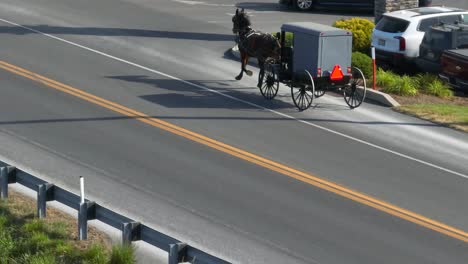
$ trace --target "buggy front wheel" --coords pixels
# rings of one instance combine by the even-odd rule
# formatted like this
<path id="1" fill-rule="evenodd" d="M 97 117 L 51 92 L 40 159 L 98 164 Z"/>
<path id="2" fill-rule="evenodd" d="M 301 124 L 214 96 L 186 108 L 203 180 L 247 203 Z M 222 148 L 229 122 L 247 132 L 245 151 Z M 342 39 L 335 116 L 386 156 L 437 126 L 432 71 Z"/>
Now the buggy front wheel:
<path id="1" fill-rule="evenodd" d="M 273 64 L 269 63 L 265 63 L 264 74 L 264 79 L 260 89 L 261 94 L 267 99 L 270 100 L 274 98 L 277 94 L 279 89 L 279 81 L 278 68 Z"/>
<path id="2" fill-rule="evenodd" d="M 315 86 L 311 74 L 305 69 L 303 73 L 295 77 L 291 83 L 291 95 L 294 103 L 299 110 L 302 111 L 309 108 L 313 101 L 315 92 Z"/>
<path id="3" fill-rule="evenodd" d="M 351 109 L 353 109 L 361 105 L 365 98 L 366 92 L 366 81 L 364 76 L 361 70 L 355 67 L 352 67 L 352 75 L 349 83 L 345 85 L 343 95 L 345 101 Z"/>

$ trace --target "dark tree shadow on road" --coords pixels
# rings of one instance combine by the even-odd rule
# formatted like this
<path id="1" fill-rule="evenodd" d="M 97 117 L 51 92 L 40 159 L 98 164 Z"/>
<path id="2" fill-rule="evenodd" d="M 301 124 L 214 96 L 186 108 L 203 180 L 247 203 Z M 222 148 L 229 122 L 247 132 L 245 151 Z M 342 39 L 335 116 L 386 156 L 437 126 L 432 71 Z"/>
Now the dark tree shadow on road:
<path id="1" fill-rule="evenodd" d="M 167 93 L 152 94 L 140 96 L 143 99 L 162 106 L 170 108 L 208 108 L 231 109 L 258 109 L 257 105 L 272 109 L 292 109 L 293 106 L 280 100 L 274 100 L 268 101 L 263 98 L 257 88 L 238 88 L 234 83 L 238 81 L 230 80 L 232 81 L 224 80 L 220 81 L 214 80 L 187 80 L 188 83 L 192 83 L 213 90 L 211 91 L 181 83 L 179 80 L 165 79 L 157 79 L 142 75 L 127 75 L 125 76 L 108 76 L 107 78 L 115 79 L 130 82 L 147 84 L 158 88 L 167 90 Z M 226 96 L 239 99 L 226 100 Z M 245 102 L 250 102 L 256 105 L 252 105 Z"/>
<path id="2" fill-rule="evenodd" d="M 248 14 L 249 10 L 258 11 L 276 11 L 296 13 L 308 13 L 312 14 L 335 15 L 343 15 L 347 16 L 351 15 L 362 16 L 373 16 L 373 9 L 369 8 L 349 7 L 348 5 L 336 6 L 318 6 L 314 9 L 306 11 L 302 11 L 298 10 L 292 5 L 281 4 L 276 1 L 272 3 L 258 2 L 245 2 L 237 3 L 236 6 L 238 8 L 245 8 Z"/>
<path id="3" fill-rule="evenodd" d="M 206 41 L 234 41 L 234 34 L 219 34 L 215 33 L 193 32 L 162 31 L 158 30 L 135 29 L 117 28 L 78 27 L 64 27 L 44 25 L 23 25 L 26 27 L 38 32 L 35 32 L 22 27 L 10 26 L 0 26 L 0 34 L 14 34 L 18 35 L 35 34 L 39 32 L 56 35 L 79 35 L 102 36 L 118 36 L 139 37 L 156 38 L 179 39 L 201 40 Z"/>

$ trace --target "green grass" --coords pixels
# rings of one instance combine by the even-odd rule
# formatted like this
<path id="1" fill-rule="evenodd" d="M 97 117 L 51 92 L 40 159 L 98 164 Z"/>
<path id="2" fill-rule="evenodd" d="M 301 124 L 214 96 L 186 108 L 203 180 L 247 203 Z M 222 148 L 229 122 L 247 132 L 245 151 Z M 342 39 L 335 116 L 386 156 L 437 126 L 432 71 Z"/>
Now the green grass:
<path id="1" fill-rule="evenodd" d="M 63 221 L 45 221 L 34 217 L 34 203 L 30 204 L 20 203 L 12 199 L 7 200 L 0 200 L 0 264 L 79 264 L 125 264 L 136 263 L 134 253 L 134 248 L 130 246 L 114 246 L 111 251 L 100 245 L 96 244 L 83 249 L 77 246 L 75 239 L 69 234 L 70 230 L 70 224 Z"/>
<path id="2" fill-rule="evenodd" d="M 410 113 L 426 119 L 433 120 L 451 127 L 460 128 L 468 126 L 468 106 L 457 105 L 437 104 L 415 104 L 411 105 L 407 105 L 398 107 L 398 110 L 408 113 Z"/>

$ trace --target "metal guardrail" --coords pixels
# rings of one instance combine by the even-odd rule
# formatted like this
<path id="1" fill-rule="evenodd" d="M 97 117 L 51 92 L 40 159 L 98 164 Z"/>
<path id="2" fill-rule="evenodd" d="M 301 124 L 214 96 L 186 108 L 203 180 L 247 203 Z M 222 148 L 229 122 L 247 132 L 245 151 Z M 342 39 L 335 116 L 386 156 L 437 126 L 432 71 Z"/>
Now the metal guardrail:
<path id="1" fill-rule="evenodd" d="M 228 264 L 229 262 L 216 257 L 162 233 L 102 206 L 93 201 L 86 200 L 82 203 L 79 195 L 77 195 L 25 172 L 13 166 L 4 166 L 0 168 L 0 199 L 4 199 L 8 197 L 8 184 L 17 183 L 37 192 L 37 213 L 39 218 L 46 218 L 46 209 L 47 201 L 56 201 L 61 203 L 78 211 L 78 230 L 80 239 L 87 239 L 87 222 L 94 219 L 98 220 L 117 229 L 121 230 L 123 243 L 130 243 L 133 241 L 143 241 L 164 251 L 168 252 L 168 263 L 171 264 L 186 262 L 201 264 Z"/>

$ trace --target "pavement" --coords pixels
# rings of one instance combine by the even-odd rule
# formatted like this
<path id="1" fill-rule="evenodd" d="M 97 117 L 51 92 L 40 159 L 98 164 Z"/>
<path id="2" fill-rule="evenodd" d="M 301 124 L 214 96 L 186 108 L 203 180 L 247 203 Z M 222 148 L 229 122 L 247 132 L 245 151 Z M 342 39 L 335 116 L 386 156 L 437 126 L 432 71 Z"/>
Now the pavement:
<path id="1" fill-rule="evenodd" d="M 393 98 L 388 94 L 378 91 L 374 90 L 371 88 L 367 87 L 366 94 L 366 99 L 369 100 L 376 102 L 383 105 L 391 107 L 400 106 L 400 104 Z M 240 59 L 240 54 L 237 45 L 235 46 L 229 50 L 232 55 L 237 58 Z M 257 65 L 258 64 L 254 60 L 252 64 Z"/>

